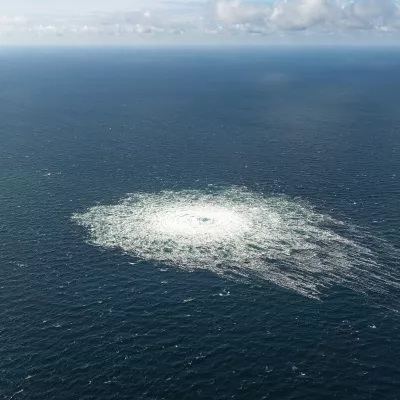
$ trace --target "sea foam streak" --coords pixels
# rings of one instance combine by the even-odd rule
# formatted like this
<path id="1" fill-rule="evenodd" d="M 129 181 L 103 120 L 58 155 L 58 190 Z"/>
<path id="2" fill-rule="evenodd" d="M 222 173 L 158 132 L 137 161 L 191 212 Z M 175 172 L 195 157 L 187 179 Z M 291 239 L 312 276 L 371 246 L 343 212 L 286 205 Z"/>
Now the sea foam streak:
<path id="1" fill-rule="evenodd" d="M 110 248 L 118 248 L 141 259 L 159 261 L 165 264 L 188 270 L 203 268 L 224 276 L 254 278 L 270 281 L 279 286 L 290 289 L 309 297 L 318 298 L 323 288 L 339 284 L 361 291 L 386 292 L 394 284 L 392 275 L 383 271 L 372 251 L 362 245 L 361 234 L 328 216 L 316 212 L 309 206 L 284 196 L 265 197 L 242 188 L 234 187 L 228 189 L 173 191 L 165 191 L 155 194 L 143 193 L 131 194 L 116 205 L 96 206 L 81 214 L 75 214 L 72 219 L 90 230 L 92 244 Z"/>

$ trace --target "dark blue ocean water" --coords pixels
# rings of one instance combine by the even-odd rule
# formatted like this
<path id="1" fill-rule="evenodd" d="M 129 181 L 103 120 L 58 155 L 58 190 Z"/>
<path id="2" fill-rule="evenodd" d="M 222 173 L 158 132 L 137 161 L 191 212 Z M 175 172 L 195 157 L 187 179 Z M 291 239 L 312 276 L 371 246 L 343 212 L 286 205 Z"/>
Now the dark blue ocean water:
<path id="1" fill-rule="evenodd" d="M 186 271 L 136 259 L 122 251 L 92 246 L 87 241 L 88 233 L 71 220 L 71 216 L 98 204 L 115 204 L 128 193 L 191 189 L 202 190 L 209 185 L 246 186 L 250 191 L 267 195 L 280 194 L 307 202 L 319 212 L 360 227 L 397 250 L 400 236 L 399 198 L 400 192 L 400 52 L 396 50 L 309 50 L 71 49 L 42 49 L 0 49 L 0 399 L 400 399 L 400 298 L 394 287 L 381 296 L 358 292 L 338 285 L 325 289 L 319 302 L 267 282 L 227 280 L 206 270 Z M 377 253 L 381 267 L 400 268 L 398 260 L 390 251 Z"/>

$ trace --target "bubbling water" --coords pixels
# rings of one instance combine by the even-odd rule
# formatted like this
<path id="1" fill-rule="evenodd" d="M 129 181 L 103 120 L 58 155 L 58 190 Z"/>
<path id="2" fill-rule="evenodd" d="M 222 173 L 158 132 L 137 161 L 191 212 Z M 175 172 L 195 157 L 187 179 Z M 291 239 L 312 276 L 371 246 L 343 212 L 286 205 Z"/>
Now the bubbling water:
<path id="1" fill-rule="evenodd" d="M 284 196 L 265 196 L 237 187 L 204 191 L 197 190 L 177 191 L 165 191 L 158 193 L 138 193 L 129 195 L 117 205 L 96 206 L 83 213 L 74 215 L 73 220 L 90 230 L 90 243 L 107 248 L 118 248 L 141 259 L 156 261 L 185 270 L 206 269 L 227 277 L 265 280 L 312 298 L 319 298 L 322 289 L 339 284 L 361 291 L 387 292 L 393 284 L 393 276 L 382 270 L 373 252 L 361 244 L 364 238 L 357 231 L 326 215 L 316 212 L 312 207 Z"/>
<path id="2" fill-rule="evenodd" d="M 195 236 L 197 241 L 222 239 L 231 236 L 236 235 L 245 230 L 249 229 L 248 222 L 246 218 L 233 210 L 217 204 L 188 204 L 181 204 L 179 203 L 159 209 L 149 218 L 149 223 L 154 227 L 156 231 L 165 235 L 174 235 L 181 238 Z"/>

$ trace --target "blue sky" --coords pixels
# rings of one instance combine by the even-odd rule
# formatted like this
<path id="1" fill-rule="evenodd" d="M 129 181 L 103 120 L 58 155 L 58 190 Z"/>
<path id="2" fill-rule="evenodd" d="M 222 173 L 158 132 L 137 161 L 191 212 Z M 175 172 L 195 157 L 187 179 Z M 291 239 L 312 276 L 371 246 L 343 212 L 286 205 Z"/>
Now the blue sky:
<path id="1" fill-rule="evenodd" d="M 135 0 L 0 0 L 0 43 L 43 44 L 61 44 L 65 43 L 90 44 L 113 43 L 117 44 L 208 43 L 266 43 L 270 44 L 281 43 L 367 43 L 397 44 L 400 38 L 400 0 Z"/>

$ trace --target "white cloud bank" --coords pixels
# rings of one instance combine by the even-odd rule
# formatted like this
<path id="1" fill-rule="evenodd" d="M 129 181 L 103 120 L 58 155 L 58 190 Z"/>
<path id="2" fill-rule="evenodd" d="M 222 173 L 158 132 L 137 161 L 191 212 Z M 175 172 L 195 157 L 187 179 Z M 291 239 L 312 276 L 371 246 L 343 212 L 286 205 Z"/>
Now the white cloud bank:
<path id="1" fill-rule="evenodd" d="M 16 15 L 0 15 L 0 39 L 2 43 L 55 42 L 101 43 L 129 43 L 174 41 L 178 42 L 261 41 L 273 42 L 279 38 L 307 38 L 312 42 L 314 38 L 328 38 L 333 42 L 338 38 L 362 37 L 371 39 L 379 37 L 383 40 L 390 39 L 393 44 L 400 38 L 400 0 L 264 0 L 217 0 L 209 1 L 179 0 L 175 1 L 157 0 L 149 1 L 133 0 L 130 9 L 96 12 L 96 9 L 79 13 L 39 13 Z"/>

